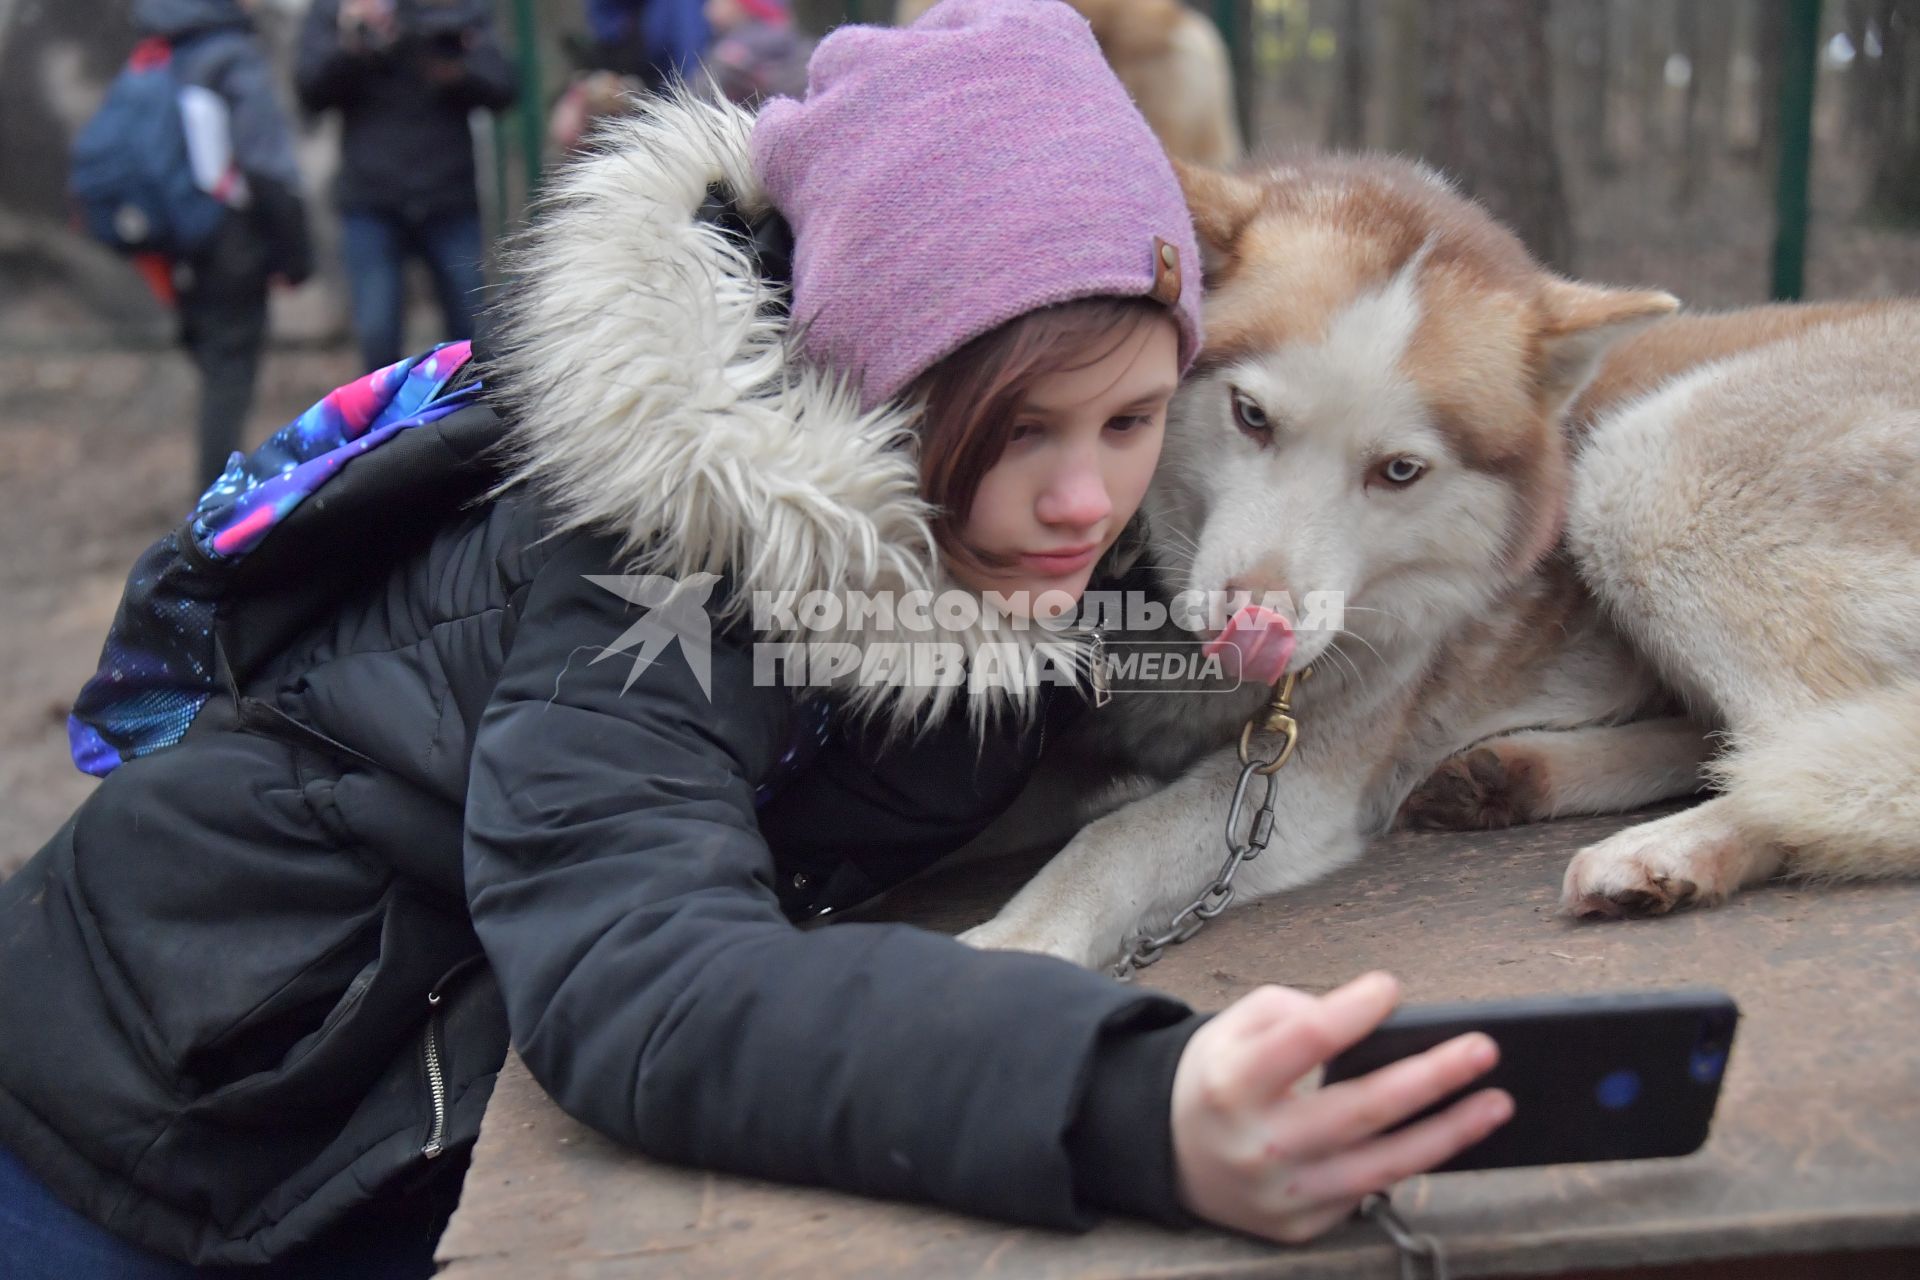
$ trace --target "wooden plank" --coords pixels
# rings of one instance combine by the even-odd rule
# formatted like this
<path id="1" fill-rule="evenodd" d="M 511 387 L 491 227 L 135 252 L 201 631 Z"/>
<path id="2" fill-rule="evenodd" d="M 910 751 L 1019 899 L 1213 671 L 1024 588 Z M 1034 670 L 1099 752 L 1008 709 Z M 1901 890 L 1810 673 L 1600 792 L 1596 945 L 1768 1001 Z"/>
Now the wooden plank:
<path id="1" fill-rule="evenodd" d="M 1395 1197 L 1405 1212 L 1446 1241 L 1458 1276 L 1537 1274 L 1857 1250 L 1894 1250 L 1860 1275 L 1897 1274 L 1920 1246 L 1920 887 L 1910 883 L 1836 888 L 1767 887 L 1714 911 L 1621 924 L 1574 924 L 1553 912 L 1560 872 L 1572 850 L 1627 821 L 1609 817 L 1478 835 L 1404 835 L 1385 840 L 1356 867 L 1286 897 L 1233 911 L 1143 975 L 1144 981 L 1211 1008 L 1267 980 L 1319 991 L 1373 966 L 1397 971 L 1415 1001 L 1708 984 L 1732 991 L 1746 1013 L 1726 1081 L 1720 1117 L 1706 1151 L 1685 1160 L 1448 1175 L 1410 1182 Z M 962 1275 L 1376 1277 L 1394 1274 L 1389 1254 L 1367 1227 L 1348 1227 L 1306 1249 L 1282 1250 L 1212 1231 L 1181 1233 L 1115 1220 L 1082 1237 L 1009 1227 L 925 1209 L 670 1168 L 618 1149 L 557 1112 L 515 1062 L 501 1080 L 457 1216 L 440 1248 L 454 1280 L 543 1275 L 574 1277 Z M 951 929 L 982 919 L 1029 871 L 1032 862 L 944 869 L 883 901 L 879 914 Z"/>

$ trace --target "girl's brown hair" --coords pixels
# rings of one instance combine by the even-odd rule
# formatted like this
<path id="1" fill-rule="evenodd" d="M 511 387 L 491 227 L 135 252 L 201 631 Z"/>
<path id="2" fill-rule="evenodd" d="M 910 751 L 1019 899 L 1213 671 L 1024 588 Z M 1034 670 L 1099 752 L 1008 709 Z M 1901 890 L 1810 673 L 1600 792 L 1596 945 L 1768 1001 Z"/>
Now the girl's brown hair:
<path id="1" fill-rule="evenodd" d="M 917 378 L 911 390 L 925 399 L 920 442 L 921 492 L 936 509 L 932 527 L 938 549 L 950 558 L 982 567 L 993 567 L 995 559 L 965 545 L 960 536 L 984 476 L 1001 459 L 1018 421 L 1018 412 L 1034 384 L 1047 375 L 1082 368 L 1099 362 L 1128 340 L 1149 317 L 1170 315 L 1166 307 L 1144 297 L 1097 297 L 1054 305 L 1023 315 L 965 344 Z"/>

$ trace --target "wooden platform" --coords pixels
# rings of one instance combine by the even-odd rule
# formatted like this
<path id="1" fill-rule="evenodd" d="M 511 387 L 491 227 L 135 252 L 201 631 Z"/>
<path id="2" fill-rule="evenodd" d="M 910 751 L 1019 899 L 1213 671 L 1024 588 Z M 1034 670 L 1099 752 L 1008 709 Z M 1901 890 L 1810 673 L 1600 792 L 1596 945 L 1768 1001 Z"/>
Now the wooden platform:
<path id="1" fill-rule="evenodd" d="M 1143 981 L 1212 1008 L 1265 981 L 1321 991 L 1370 966 L 1396 971 L 1414 1002 L 1709 983 L 1730 991 L 1745 1010 L 1714 1133 L 1704 1152 L 1681 1160 L 1449 1175 L 1406 1183 L 1395 1196 L 1404 1213 L 1445 1241 L 1456 1276 L 1567 1274 L 1629 1268 L 1726 1280 L 1789 1276 L 1920 1277 L 1920 884 L 1761 889 L 1715 911 L 1621 924 L 1575 924 L 1553 915 L 1555 893 L 1568 853 L 1626 820 L 1568 821 L 1489 835 L 1396 835 L 1344 874 L 1284 898 L 1233 911 L 1143 975 Z M 708 1276 L 879 1277 L 1394 1277 L 1393 1257 L 1368 1226 L 1350 1226 L 1305 1249 L 1281 1249 L 1218 1232 L 1177 1233 L 1117 1219 L 1083 1237 L 1016 1228 L 935 1211 L 670 1168 L 617 1148 L 560 1114 L 514 1060 L 498 1086 L 460 1208 L 440 1247 L 451 1280 Z M 900 890 L 878 913 L 954 930 L 986 917 L 1031 867 L 991 865 L 954 869 Z"/>

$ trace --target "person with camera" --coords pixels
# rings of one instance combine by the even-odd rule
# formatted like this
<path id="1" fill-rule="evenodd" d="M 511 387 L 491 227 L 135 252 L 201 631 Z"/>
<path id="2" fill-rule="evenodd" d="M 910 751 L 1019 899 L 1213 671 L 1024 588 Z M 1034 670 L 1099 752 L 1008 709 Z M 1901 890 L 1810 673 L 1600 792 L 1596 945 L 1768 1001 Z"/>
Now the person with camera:
<path id="1" fill-rule="evenodd" d="M 482 234 L 469 114 L 476 109 L 502 111 L 516 98 L 515 77 L 491 27 L 490 9 L 483 0 L 313 0 L 301 34 L 295 79 L 302 103 L 311 113 L 337 109 L 341 116 L 340 168 L 335 195 L 342 218 L 342 250 L 349 279 L 353 324 L 364 367 L 374 370 L 399 360 L 405 346 L 405 267 L 410 258 L 422 258 L 430 271 L 448 338 L 470 338 L 481 287 Z"/>

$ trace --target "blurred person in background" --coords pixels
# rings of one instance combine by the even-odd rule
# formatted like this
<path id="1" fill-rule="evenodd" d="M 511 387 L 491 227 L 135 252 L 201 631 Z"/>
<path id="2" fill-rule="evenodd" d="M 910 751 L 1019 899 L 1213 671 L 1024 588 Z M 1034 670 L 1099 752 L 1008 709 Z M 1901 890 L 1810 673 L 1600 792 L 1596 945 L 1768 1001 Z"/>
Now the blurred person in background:
<path id="1" fill-rule="evenodd" d="M 803 96 L 807 83 L 807 64 L 813 44 L 796 30 L 788 0 L 705 0 L 704 14 L 715 37 L 705 63 L 710 79 L 729 100 L 751 106 L 773 96 Z"/>
<path id="2" fill-rule="evenodd" d="M 548 114 L 547 145 L 553 158 L 563 158 L 578 152 L 602 120 L 629 114 L 638 96 L 679 82 L 698 83 L 705 73 L 710 46 L 718 30 L 702 0 L 585 0 L 586 35 L 570 34 L 562 38 L 563 51 L 574 69 L 565 88 L 555 97 Z M 806 49 L 799 53 L 802 87 Z"/>
<path id="3" fill-rule="evenodd" d="M 551 107 L 548 115 L 546 140 L 551 158 L 562 159 L 575 153 L 583 146 L 602 120 L 630 114 L 639 97 L 647 92 L 640 77 L 606 70 L 582 70 L 574 73 Z"/>
<path id="4" fill-rule="evenodd" d="M 275 94 L 272 70 L 248 16 L 254 0 L 135 0 L 132 17 L 143 38 L 165 41 L 178 83 L 212 90 L 227 107 L 227 128 L 233 174 L 218 194 L 229 209 L 209 241 L 173 263 L 156 291 L 178 307 L 181 340 L 202 379 L 195 480 L 201 488 L 219 476 L 241 443 L 268 329 L 268 292 L 272 280 L 298 286 L 310 275 L 312 257 L 288 115 Z"/>
<path id="5" fill-rule="evenodd" d="M 563 159 L 581 149 L 600 122 L 616 115 L 627 115 L 647 88 L 636 75 L 621 75 L 616 71 L 576 71 L 547 114 L 547 151 L 552 159 Z"/>
<path id="6" fill-rule="evenodd" d="M 492 29 L 486 0 L 314 0 L 301 33 L 296 75 L 300 98 L 308 111 L 340 110 L 342 123 L 340 171 L 335 194 L 342 218 L 342 246 L 351 294 L 353 324 L 364 367 L 374 370 L 399 360 L 405 343 L 405 266 L 410 257 L 424 259 L 432 278 L 448 339 L 470 338 L 481 289 L 483 246 L 473 142 L 467 117 L 476 109 L 500 111 L 513 103 L 516 90 L 514 75 Z"/>
<path id="7" fill-rule="evenodd" d="M 610 71 L 620 75 L 637 77 L 645 88 L 657 89 L 675 81 L 696 82 L 713 36 L 701 0 L 585 0 L 589 40 L 575 54 L 582 71 Z"/>

